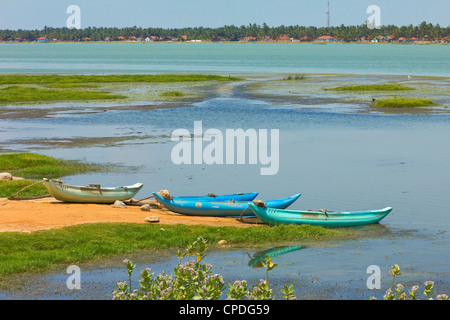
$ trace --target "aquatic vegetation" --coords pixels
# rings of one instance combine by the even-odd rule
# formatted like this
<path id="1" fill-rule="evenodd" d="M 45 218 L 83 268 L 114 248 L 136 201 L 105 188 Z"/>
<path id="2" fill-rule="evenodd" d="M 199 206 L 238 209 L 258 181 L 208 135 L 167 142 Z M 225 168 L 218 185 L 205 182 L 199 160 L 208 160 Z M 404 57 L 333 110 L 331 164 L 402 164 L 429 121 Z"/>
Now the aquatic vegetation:
<path id="1" fill-rule="evenodd" d="M 396 84 L 368 84 L 364 85 L 342 86 L 324 90 L 341 91 L 395 91 L 414 90 L 413 88 L 402 85 Z"/>
<path id="2" fill-rule="evenodd" d="M 305 76 L 301 74 L 297 74 L 295 75 L 289 75 L 289 76 L 284 79 L 286 80 L 304 80 L 305 78 Z"/>
<path id="3" fill-rule="evenodd" d="M 383 296 L 383 300 L 420 300 L 419 285 L 413 285 L 407 294 L 403 285 L 399 283 L 393 288 L 395 281 L 396 277 L 401 275 L 400 268 L 398 265 L 393 265 L 389 271 L 389 275 L 393 278 L 390 286 Z M 422 292 L 426 300 L 434 300 L 435 298 L 438 300 L 449 300 L 448 295 L 444 294 L 439 294 L 433 297 L 434 293 L 434 281 L 426 281 L 424 284 L 425 288 Z M 370 300 L 376 300 L 376 297 L 371 297 Z"/>
<path id="4" fill-rule="evenodd" d="M 182 92 L 177 90 L 172 90 L 170 91 L 166 91 L 161 93 L 160 96 L 165 97 L 182 97 L 186 95 Z"/>
<path id="5" fill-rule="evenodd" d="M 436 104 L 433 101 L 428 99 L 411 97 L 391 97 L 389 98 L 383 98 L 375 101 L 371 106 L 375 107 L 388 108 L 408 108 L 417 107 L 432 106 Z"/>
<path id="6" fill-rule="evenodd" d="M 212 265 L 203 262 L 207 248 L 205 239 L 200 237 L 192 243 L 188 245 L 184 251 L 178 251 L 177 254 L 180 261 L 175 267 L 173 271 L 173 275 L 168 275 L 165 271 L 155 277 L 150 268 L 145 269 L 141 273 L 139 283 L 139 288 L 133 289 L 132 284 L 132 274 L 136 266 L 130 260 L 123 260 L 126 264 L 126 272 L 128 276 L 128 282 L 124 281 L 116 282 L 117 289 L 113 293 L 113 300 L 217 300 L 225 294 L 229 300 L 242 300 L 246 298 L 250 300 L 274 300 L 273 289 L 270 288 L 269 280 L 262 279 L 250 288 L 245 280 L 240 281 L 238 280 L 228 285 L 228 291 L 226 291 L 226 285 L 222 276 L 211 272 Z M 285 286 L 282 292 L 286 299 L 295 299 L 295 291 L 292 286 Z M 267 273 L 277 266 L 267 254 L 264 263 Z M 188 261 L 183 263 L 182 259 L 188 256 Z M 192 262 L 189 259 L 190 257 L 194 257 Z"/>
<path id="7" fill-rule="evenodd" d="M 71 75 L 49 74 L 38 75 L 16 74 L 0 75 L 0 84 L 41 84 L 45 85 L 68 84 L 104 83 L 122 82 L 176 82 L 199 81 L 235 81 L 240 79 L 236 77 L 229 77 L 213 75 L 191 74 L 169 74 L 147 75 L 140 74 L 100 75 Z"/>
<path id="8" fill-rule="evenodd" d="M 87 91 L 64 89 L 44 89 L 32 87 L 19 86 L 15 85 L 0 89 L 0 103 L 34 102 L 59 101 L 91 100 L 119 99 L 126 98 L 125 96 L 96 91 Z"/>

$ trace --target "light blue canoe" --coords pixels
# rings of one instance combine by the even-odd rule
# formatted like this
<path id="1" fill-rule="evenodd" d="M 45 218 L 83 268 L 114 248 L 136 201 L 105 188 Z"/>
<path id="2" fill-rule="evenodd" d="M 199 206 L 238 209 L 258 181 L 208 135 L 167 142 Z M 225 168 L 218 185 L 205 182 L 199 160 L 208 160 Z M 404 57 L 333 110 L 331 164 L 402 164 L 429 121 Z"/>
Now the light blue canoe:
<path id="1" fill-rule="evenodd" d="M 204 196 L 175 196 L 171 197 L 175 200 L 190 201 L 229 201 L 233 199 L 236 201 L 251 201 L 256 198 L 257 194 L 258 195 L 257 191 L 252 193 L 238 193 L 226 195 L 215 195 L 211 194 Z"/>
<path id="2" fill-rule="evenodd" d="M 201 216 L 215 216 L 219 217 L 232 216 L 254 216 L 249 207 L 249 202 L 247 201 L 188 201 L 172 199 L 166 199 L 157 193 L 154 192 L 153 194 L 158 202 L 170 211 L 186 215 Z M 301 196 L 301 194 L 297 194 L 287 198 L 265 201 L 266 206 L 276 208 L 287 208 Z"/>
<path id="3" fill-rule="evenodd" d="M 43 183 L 53 197 L 58 200 L 66 202 L 83 203 L 88 203 L 111 204 L 118 200 L 122 201 L 130 199 L 138 193 L 143 186 L 141 182 L 130 186 L 116 187 L 110 187 L 104 188 L 99 185 L 79 186 L 72 186 L 64 184 L 62 181 L 55 179 L 50 179 L 44 178 Z"/>
<path id="4" fill-rule="evenodd" d="M 256 206 L 254 203 L 250 202 L 249 205 L 253 213 L 263 222 L 268 225 L 291 224 L 303 224 L 316 225 L 326 227 L 347 227 L 364 225 L 378 223 L 392 211 L 392 207 L 387 207 L 380 210 L 354 211 L 350 212 L 330 212 L 312 211 L 286 210 Z"/>

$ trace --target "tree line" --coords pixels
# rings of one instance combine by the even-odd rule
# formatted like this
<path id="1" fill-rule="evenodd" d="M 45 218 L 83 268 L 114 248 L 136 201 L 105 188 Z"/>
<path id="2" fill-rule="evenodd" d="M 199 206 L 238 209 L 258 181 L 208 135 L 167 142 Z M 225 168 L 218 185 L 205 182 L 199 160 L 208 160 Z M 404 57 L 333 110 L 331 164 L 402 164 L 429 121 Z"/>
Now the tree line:
<path id="1" fill-rule="evenodd" d="M 41 30 L 0 30 L 0 41 L 35 41 L 41 37 L 47 37 L 51 40 L 56 39 L 60 41 L 77 41 L 89 39 L 93 41 L 116 40 L 120 37 L 127 39 L 134 37 L 144 39 L 152 36 L 159 40 L 180 39 L 178 40 L 191 39 L 221 41 L 238 41 L 246 37 L 252 37 L 257 40 L 272 39 L 276 40 L 283 36 L 296 39 L 307 38 L 312 40 L 325 35 L 334 37 L 342 41 L 352 41 L 362 39 L 370 40 L 378 36 L 392 35 L 396 38 L 403 37 L 408 39 L 412 37 L 420 39 L 441 39 L 450 35 L 450 26 L 442 27 L 438 24 L 434 25 L 425 21 L 418 25 L 397 26 L 393 25 L 382 26 L 378 29 L 371 29 L 365 24 L 354 26 L 347 26 L 343 25 L 328 27 L 302 26 L 298 25 L 270 27 L 265 22 L 261 25 L 253 24 L 239 26 L 229 25 L 215 28 L 205 27 L 192 27 L 168 29 L 160 28 L 144 28 L 135 26 L 123 28 L 107 27 L 91 27 L 80 29 L 71 29 L 64 27 L 45 27 Z"/>

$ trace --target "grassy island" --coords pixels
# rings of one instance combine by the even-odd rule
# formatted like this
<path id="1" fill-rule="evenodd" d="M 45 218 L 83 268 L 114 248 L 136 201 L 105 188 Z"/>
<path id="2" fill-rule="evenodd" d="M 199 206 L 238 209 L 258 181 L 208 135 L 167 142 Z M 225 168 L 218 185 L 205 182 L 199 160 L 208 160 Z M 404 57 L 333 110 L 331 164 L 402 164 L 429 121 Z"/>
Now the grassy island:
<path id="1" fill-rule="evenodd" d="M 391 97 L 389 98 L 383 98 L 375 101 L 372 105 L 373 107 L 390 108 L 408 108 L 419 107 L 432 106 L 436 104 L 432 100 L 421 98 L 399 97 Z"/>

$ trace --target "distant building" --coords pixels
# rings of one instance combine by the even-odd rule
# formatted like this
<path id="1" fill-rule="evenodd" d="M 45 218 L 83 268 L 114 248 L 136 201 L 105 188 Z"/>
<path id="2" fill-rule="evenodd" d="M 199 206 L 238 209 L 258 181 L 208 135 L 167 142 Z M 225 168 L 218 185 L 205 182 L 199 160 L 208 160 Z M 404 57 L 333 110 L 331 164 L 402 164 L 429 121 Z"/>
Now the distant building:
<path id="1" fill-rule="evenodd" d="M 39 37 L 37 40 L 37 42 L 49 42 L 49 41 L 48 37 Z"/>
<path id="2" fill-rule="evenodd" d="M 321 36 L 316 39 L 316 41 L 323 42 L 332 42 L 337 40 L 334 37 L 330 36 L 323 35 L 325 36 Z"/>
<path id="3" fill-rule="evenodd" d="M 279 39 L 283 41 L 289 41 L 290 39 L 291 38 L 287 35 L 283 35 L 282 37 L 281 35 Z"/>
<path id="4" fill-rule="evenodd" d="M 257 41 L 257 38 L 256 37 L 248 36 L 246 37 L 244 37 L 243 40 L 244 41 L 248 42 Z"/>
<path id="5" fill-rule="evenodd" d="M 117 40 L 122 41 L 120 40 L 124 40 L 126 39 L 122 36 L 118 36 L 117 39 Z"/>
<path id="6" fill-rule="evenodd" d="M 299 39 L 301 40 L 299 41 L 304 42 L 309 42 L 310 40 L 311 39 L 307 36 L 305 36 Z"/>

